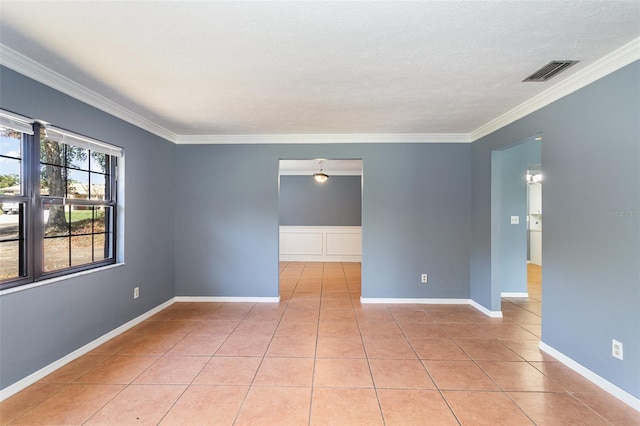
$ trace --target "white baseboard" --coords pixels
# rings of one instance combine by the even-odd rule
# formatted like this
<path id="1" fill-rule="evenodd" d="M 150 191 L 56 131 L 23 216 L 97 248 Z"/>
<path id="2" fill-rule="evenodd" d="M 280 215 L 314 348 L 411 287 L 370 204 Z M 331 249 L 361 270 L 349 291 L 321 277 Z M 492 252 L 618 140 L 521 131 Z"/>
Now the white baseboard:
<path id="1" fill-rule="evenodd" d="M 175 297 L 154 308 L 96 339 L 78 349 L 59 359 L 0 391 L 0 401 L 2 401 L 31 385 L 72 361 L 87 353 L 113 338 L 121 334 L 176 302 L 240 302 L 263 303 L 277 303 L 281 300 L 279 296 L 275 297 L 190 297 Z"/>
<path id="2" fill-rule="evenodd" d="M 494 311 L 490 310 L 483 306 L 473 300 L 469 300 L 469 304 L 481 312 L 488 316 L 492 318 L 502 318 L 503 316 L 502 311 Z"/>
<path id="3" fill-rule="evenodd" d="M 316 256 L 312 255 L 306 255 L 302 254 L 298 255 L 284 254 L 279 254 L 279 261 L 292 262 L 324 262 L 322 263 L 331 262 L 343 262 L 347 263 L 357 262 L 361 262 L 361 255 L 325 255 L 321 257 Z"/>
<path id="4" fill-rule="evenodd" d="M 632 408 L 640 412 L 640 400 L 617 386 L 598 375 L 580 364 L 557 350 L 541 341 L 540 340 L 539 346 L 540 350 L 552 356 L 565 365 L 595 384 Z"/>
<path id="5" fill-rule="evenodd" d="M 240 302 L 253 303 L 278 303 L 280 300 L 280 296 L 272 297 L 212 297 L 190 296 L 176 296 L 175 299 L 176 302 L 209 302 L 236 303 Z"/>
<path id="6" fill-rule="evenodd" d="M 471 299 L 459 299 L 437 298 L 367 298 L 361 297 L 360 300 L 362 304 L 443 304 L 462 305 L 460 304 L 470 305 L 486 315 L 493 318 L 502 318 L 502 311 L 491 311 Z"/>
<path id="7" fill-rule="evenodd" d="M 38 381 L 44 377 L 74 360 L 96 348 L 109 340 L 119 335 L 152 316 L 176 302 L 173 298 L 133 319 L 119 327 L 107 333 L 63 357 L 59 359 L 0 391 L 0 401 L 4 400 Z"/>
<path id="8" fill-rule="evenodd" d="M 469 299 L 456 299 L 434 298 L 367 298 L 361 297 L 360 299 L 361 303 L 366 304 L 469 304 Z"/>
<path id="9" fill-rule="evenodd" d="M 501 297 L 508 298 L 527 298 L 529 297 L 528 292 L 502 292 L 501 295 Z"/>

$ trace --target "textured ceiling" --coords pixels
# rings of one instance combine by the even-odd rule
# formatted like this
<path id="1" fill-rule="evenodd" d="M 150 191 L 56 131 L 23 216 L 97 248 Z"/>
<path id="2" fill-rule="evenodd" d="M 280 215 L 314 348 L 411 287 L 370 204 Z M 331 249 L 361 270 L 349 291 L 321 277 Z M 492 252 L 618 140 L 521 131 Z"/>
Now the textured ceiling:
<path id="1" fill-rule="evenodd" d="M 0 43 L 178 135 L 410 133 L 469 133 L 640 36 L 640 1 L 553 1 L 295 2 L 121 1 L 45 2 L 0 0 Z M 547 83 L 521 83 L 524 78 L 553 59 L 576 59 L 582 62 Z"/>

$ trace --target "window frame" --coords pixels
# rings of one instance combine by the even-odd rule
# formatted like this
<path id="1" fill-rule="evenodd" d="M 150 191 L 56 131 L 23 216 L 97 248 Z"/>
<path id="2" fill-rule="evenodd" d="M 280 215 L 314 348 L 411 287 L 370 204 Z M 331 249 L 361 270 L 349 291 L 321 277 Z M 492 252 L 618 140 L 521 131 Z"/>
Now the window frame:
<path id="1" fill-rule="evenodd" d="M 53 126 L 41 121 L 27 119 L 0 109 L 0 125 L 21 132 L 21 195 L 8 195 L 0 194 L 0 202 L 15 202 L 20 203 L 18 234 L 19 247 L 18 254 L 19 260 L 18 277 L 0 280 L 0 292 L 10 289 L 16 289 L 23 286 L 116 264 L 120 260 L 119 245 L 121 229 L 118 222 L 120 211 L 119 193 L 121 189 L 119 182 L 119 168 L 123 158 L 122 148 Z M 86 149 L 89 156 L 96 151 L 108 156 L 108 170 L 104 170 L 105 182 L 105 192 L 104 199 L 91 199 L 87 193 L 87 199 L 71 197 L 65 192 L 65 197 L 42 195 L 41 190 L 41 137 L 44 133 L 49 141 Z M 108 207 L 109 216 L 105 220 L 105 228 L 103 232 L 96 232 L 93 223 L 91 232 L 83 235 L 92 235 L 92 261 L 72 266 L 72 239 L 74 235 L 69 221 L 69 266 L 45 272 L 45 221 L 38 218 L 43 218 L 45 209 L 52 205 L 70 206 L 68 212 L 72 211 L 73 206 Z M 33 134 L 28 134 L 19 129 L 5 124 L 7 117 L 21 119 L 22 124 L 30 122 Z M 105 235 L 105 258 L 95 260 L 95 235 Z M 91 165 L 81 171 L 91 177 Z M 62 167 L 67 170 L 78 170 L 66 164 Z M 55 139 L 48 136 L 49 132 L 56 135 Z"/>
<path id="2" fill-rule="evenodd" d="M 9 203 L 19 203 L 20 207 L 19 213 L 18 236 L 19 245 L 18 252 L 18 276 L 12 279 L 0 280 L 0 290 L 31 283 L 33 282 L 33 246 L 35 237 L 33 232 L 29 232 L 29 225 L 32 221 L 33 213 L 32 204 L 32 194 L 30 190 L 33 186 L 28 161 L 33 155 L 32 151 L 35 131 L 35 121 L 5 111 L 0 109 L 0 126 L 16 131 L 21 133 L 20 144 L 21 148 L 20 167 L 20 184 L 21 188 L 20 195 L 10 195 L 0 194 L 0 204 Z"/>

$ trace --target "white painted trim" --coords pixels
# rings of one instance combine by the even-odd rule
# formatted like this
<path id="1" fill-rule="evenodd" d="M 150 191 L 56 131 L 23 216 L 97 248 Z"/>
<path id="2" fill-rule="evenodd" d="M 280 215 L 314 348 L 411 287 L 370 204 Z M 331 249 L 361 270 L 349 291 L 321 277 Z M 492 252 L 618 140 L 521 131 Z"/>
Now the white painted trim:
<path id="1" fill-rule="evenodd" d="M 25 76 L 35 80 L 63 93 L 145 130 L 171 142 L 176 142 L 177 138 L 176 134 L 146 118 L 95 92 L 52 70 L 0 43 L 0 64 L 5 66 Z M 37 119 L 43 117 L 33 117 Z"/>
<path id="2" fill-rule="evenodd" d="M 488 316 L 492 318 L 502 318 L 503 316 L 502 311 L 494 311 L 490 310 L 478 303 L 473 300 L 470 300 L 469 304 L 481 312 Z"/>
<path id="3" fill-rule="evenodd" d="M 178 135 L 146 118 L 48 68 L 0 43 L 0 64 L 5 66 L 46 85 L 176 144 L 293 144 L 302 143 L 309 144 L 338 143 L 468 143 L 473 142 L 584 87 L 640 58 L 640 37 L 632 41 L 516 107 L 483 125 L 470 133 L 416 133 L 384 134 L 286 134 L 220 135 Z"/>
<path id="4" fill-rule="evenodd" d="M 177 135 L 176 144 L 290 144 L 365 143 L 471 143 L 470 134 L 466 133 L 407 133 L 393 134 L 388 134 L 242 134 L 220 135 Z"/>
<path id="5" fill-rule="evenodd" d="M 217 302 L 228 303 L 232 302 L 237 303 L 237 302 L 256 303 L 278 303 L 280 300 L 280 296 L 274 297 L 224 297 L 210 296 L 176 296 L 175 299 L 176 302 Z"/>
<path id="6" fill-rule="evenodd" d="M 492 120 L 470 133 L 470 141 L 475 141 L 512 123 L 600 79 L 635 61 L 640 59 L 640 37 L 636 39 L 618 49 L 581 70 L 507 112 Z M 526 83 L 530 85 L 539 83 Z"/>
<path id="7" fill-rule="evenodd" d="M 527 298 L 529 297 L 528 292 L 502 292 L 501 295 L 501 297 L 508 298 Z"/>
<path id="8" fill-rule="evenodd" d="M 48 279 L 14 287 L 0 291 L 0 297 L 10 294 L 23 291 L 28 290 L 61 281 L 77 278 L 82 276 L 100 272 L 119 267 L 124 266 L 125 262 L 120 262 L 108 265 L 86 270 L 60 276 Z"/>
<path id="9" fill-rule="evenodd" d="M 297 170 L 279 171 L 279 176 L 312 176 L 313 174 L 318 172 L 317 168 L 316 170 L 311 171 L 307 170 Z M 362 176 L 363 173 L 362 170 L 351 170 L 331 171 L 323 170 L 331 176 Z"/>
<path id="10" fill-rule="evenodd" d="M 502 318 L 502 311 L 491 311 L 471 299 L 458 299 L 436 298 L 365 298 L 361 296 L 360 301 L 364 304 L 435 304 L 470 305 L 486 315 L 493 318 Z"/>
<path id="11" fill-rule="evenodd" d="M 301 255 L 280 255 L 278 260 L 285 262 L 301 262 L 312 263 L 316 262 L 320 263 L 333 262 L 344 262 L 346 263 L 361 262 L 361 256 L 339 256 L 335 255 L 329 256 L 323 256 L 322 259 L 310 259 L 310 255 L 299 254 Z"/>
<path id="12" fill-rule="evenodd" d="M 279 257 L 280 261 L 301 262 L 361 262 L 362 252 L 362 226 L 279 226 Z"/>
<path id="13" fill-rule="evenodd" d="M 171 305 L 175 302 L 175 298 L 173 298 L 135 318 L 115 329 L 94 340 L 78 349 L 59 359 L 0 391 L 0 401 L 2 401 L 40 380 L 49 374 L 96 348 L 104 343 L 128 330 Z"/>
<path id="14" fill-rule="evenodd" d="M 469 304 L 469 299 L 460 299 L 438 298 L 366 298 L 361 296 L 360 301 L 364 304 L 441 304 L 464 305 Z"/>
<path id="15" fill-rule="evenodd" d="M 555 358 L 562 363 L 587 379 L 634 409 L 640 412 L 640 400 L 597 374 L 593 372 L 567 356 L 552 347 L 541 341 L 539 344 L 539 349 Z"/>

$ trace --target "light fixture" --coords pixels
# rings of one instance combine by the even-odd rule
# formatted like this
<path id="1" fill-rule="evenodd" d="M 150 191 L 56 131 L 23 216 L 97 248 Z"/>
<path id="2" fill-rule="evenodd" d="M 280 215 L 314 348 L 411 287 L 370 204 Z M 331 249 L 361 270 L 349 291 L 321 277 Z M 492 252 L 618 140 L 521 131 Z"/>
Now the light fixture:
<path id="1" fill-rule="evenodd" d="M 322 184 L 326 182 L 329 178 L 328 174 L 323 173 L 323 161 L 325 160 L 319 160 L 320 171 L 317 173 L 313 174 L 313 178 L 317 183 Z"/>
<path id="2" fill-rule="evenodd" d="M 536 183 L 540 183 L 542 180 L 542 173 L 532 174 L 528 172 L 526 176 L 526 181 L 529 183 L 535 184 Z"/>

